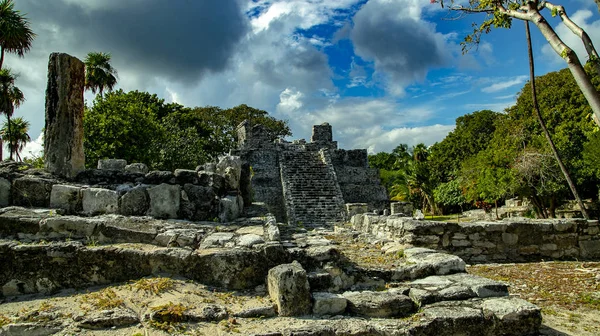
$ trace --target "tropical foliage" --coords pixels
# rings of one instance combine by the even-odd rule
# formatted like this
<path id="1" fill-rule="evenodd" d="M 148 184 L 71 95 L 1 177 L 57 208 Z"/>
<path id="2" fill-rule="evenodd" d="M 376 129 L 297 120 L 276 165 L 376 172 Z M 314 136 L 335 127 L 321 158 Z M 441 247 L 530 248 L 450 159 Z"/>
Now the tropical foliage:
<path id="1" fill-rule="evenodd" d="M 14 9 L 14 4 L 13 0 L 0 0 L 0 69 L 2 68 L 5 52 L 14 53 L 21 57 L 30 50 L 32 41 L 36 36 L 31 29 L 28 21 L 25 16 L 18 11 Z"/>
<path id="2" fill-rule="evenodd" d="M 17 161 L 22 161 L 20 154 L 24 149 L 26 144 L 32 140 L 28 134 L 30 123 L 21 117 L 11 119 L 10 123 L 7 121 L 0 130 L 0 135 L 8 144 L 11 159 L 16 156 Z"/>
<path id="3" fill-rule="evenodd" d="M 223 109 L 213 106 L 189 108 L 175 103 L 166 103 L 156 95 L 138 91 L 126 92 L 119 90 L 102 95 L 97 96 L 92 107 L 86 109 L 84 119 L 84 129 L 85 135 L 84 144 L 86 160 L 91 167 L 100 158 L 121 158 L 131 162 L 142 162 L 154 169 L 163 170 L 173 170 L 177 168 L 194 168 L 198 165 L 215 159 L 236 146 L 236 129 L 240 122 L 247 119 L 252 122 L 264 124 L 275 136 L 292 135 L 287 123 L 269 116 L 267 112 L 244 105 L 228 109 Z"/>
<path id="4" fill-rule="evenodd" d="M 488 208 L 490 204 L 502 203 L 506 199 L 512 197 L 526 197 L 531 200 L 538 217 L 553 217 L 558 207 L 572 196 L 548 145 L 533 109 L 530 86 L 528 82 L 518 95 L 516 104 L 502 113 L 487 111 L 478 111 L 459 117 L 456 121 L 456 127 L 446 138 L 430 147 L 419 145 L 407 151 L 411 154 L 408 164 L 398 165 L 394 153 L 379 153 L 368 158 L 371 166 L 381 169 L 380 175 L 391 195 L 403 185 L 408 192 L 407 197 L 422 209 L 433 212 L 455 212 L 477 206 Z M 565 69 L 536 78 L 537 94 L 541 112 L 557 148 L 583 198 L 598 200 L 600 176 L 600 132 L 592 120 L 592 111 L 569 71 Z M 388 176 L 402 176 L 407 178 L 391 180 Z M 598 87 L 598 77 L 593 77 L 593 83 Z M 405 144 L 396 148 L 408 148 Z"/>
<path id="5" fill-rule="evenodd" d="M 85 88 L 91 90 L 94 95 L 97 91 L 101 97 L 105 89 L 111 92 L 117 82 L 117 72 L 110 63 L 111 57 L 110 53 L 96 52 L 89 52 L 84 61 L 85 67 Z"/>

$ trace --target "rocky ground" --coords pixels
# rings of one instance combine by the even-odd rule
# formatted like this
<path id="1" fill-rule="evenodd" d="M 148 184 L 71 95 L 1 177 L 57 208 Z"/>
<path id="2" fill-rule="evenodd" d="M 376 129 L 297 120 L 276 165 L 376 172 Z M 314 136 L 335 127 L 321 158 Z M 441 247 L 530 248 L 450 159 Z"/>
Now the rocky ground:
<path id="1" fill-rule="evenodd" d="M 537 305 L 542 308 L 544 326 L 542 335 L 600 335 L 600 262 L 582 262 L 571 261 L 567 262 L 547 262 L 516 264 L 477 265 L 468 267 L 468 272 L 509 283 L 511 293 Z"/>

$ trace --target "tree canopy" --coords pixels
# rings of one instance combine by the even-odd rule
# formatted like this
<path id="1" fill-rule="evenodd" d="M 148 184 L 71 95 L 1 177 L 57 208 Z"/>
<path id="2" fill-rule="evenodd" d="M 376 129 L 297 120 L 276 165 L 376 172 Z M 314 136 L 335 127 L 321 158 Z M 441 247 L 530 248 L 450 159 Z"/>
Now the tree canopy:
<path id="1" fill-rule="evenodd" d="M 29 22 L 26 17 L 17 10 L 14 9 L 14 4 L 13 0 L 0 0 L 0 69 L 2 68 L 5 54 L 5 52 L 14 53 L 21 57 L 30 50 L 32 42 L 36 35 L 31 29 Z"/>
<path id="2" fill-rule="evenodd" d="M 91 167 L 100 158 L 121 158 L 131 162 L 142 162 L 154 169 L 163 170 L 173 170 L 177 168 L 193 169 L 198 165 L 212 160 L 236 147 L 236 128 L 240 122 L 247 119 L 254 123 L 260 123 L 279 136 L 292 135 L 287 122 L 275 119 L 265 111 L 242 105 L 228 109 L 213 106 L 189 108 L 175 103 L 167 103 L 156 95 L 145 92 L 116 90 L 103 96 L 97 96 L 92 107 L 86 108 L 84 119 L 84 127 L 85 135 L 84 144 L 86 160 Z"/>

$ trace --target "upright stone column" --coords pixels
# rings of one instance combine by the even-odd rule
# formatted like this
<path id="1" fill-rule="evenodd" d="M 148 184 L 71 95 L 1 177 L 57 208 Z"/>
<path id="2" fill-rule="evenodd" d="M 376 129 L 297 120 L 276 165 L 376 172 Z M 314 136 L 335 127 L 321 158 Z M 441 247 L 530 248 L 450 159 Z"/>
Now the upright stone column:
<path id="1" fill-rule="evenodd" d="M 44 146 L 45 169 L 51 173 L 69 178 L 73 178 L 78 173 L 84 169 L 85 161 L 83 143 L 84 84 L 85 78 L 84 63 L 75 57 L 62 53 L 52 53 L 49 58 L 48 71 L 48 81 L 46 94 Z"/>

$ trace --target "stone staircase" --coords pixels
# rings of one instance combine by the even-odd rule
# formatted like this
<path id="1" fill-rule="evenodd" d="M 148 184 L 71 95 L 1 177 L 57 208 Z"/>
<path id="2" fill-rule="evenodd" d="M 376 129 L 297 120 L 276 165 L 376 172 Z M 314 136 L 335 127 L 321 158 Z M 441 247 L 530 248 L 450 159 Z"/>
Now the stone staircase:
<path id="1" fill-rule="evenodd" d="M 344 200 L 332 165 L 328 163 L 329 157 L 325 150 L 319 151 L 283 151 L 281 157 L 281 175 L 288 222 L 305 226 L 320 226 L 339 222 L 344 220 Z"/>

